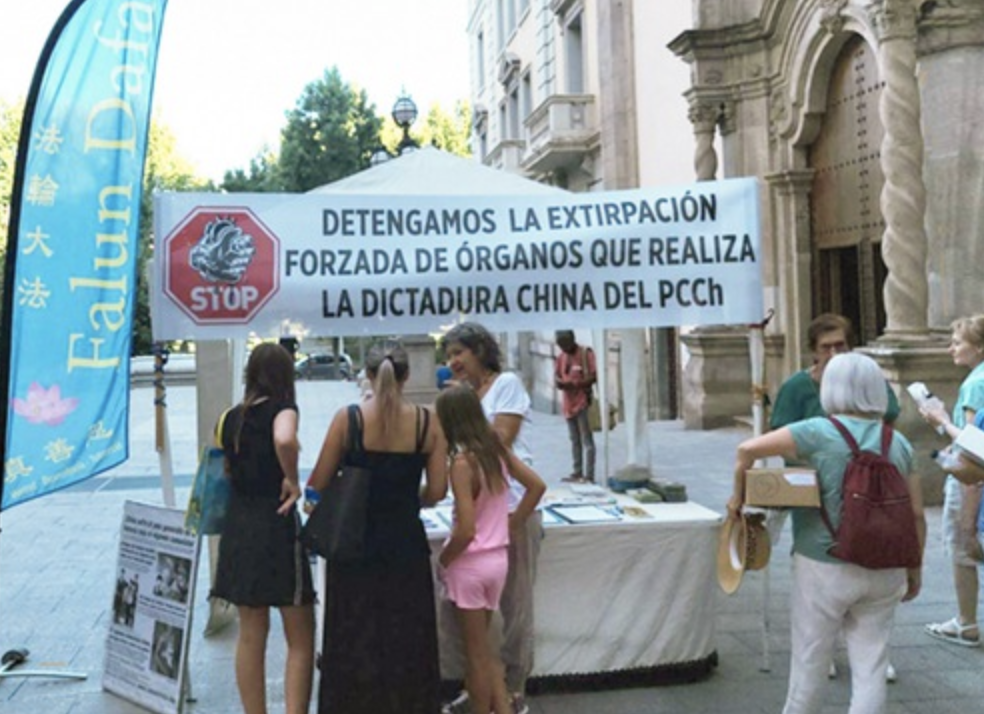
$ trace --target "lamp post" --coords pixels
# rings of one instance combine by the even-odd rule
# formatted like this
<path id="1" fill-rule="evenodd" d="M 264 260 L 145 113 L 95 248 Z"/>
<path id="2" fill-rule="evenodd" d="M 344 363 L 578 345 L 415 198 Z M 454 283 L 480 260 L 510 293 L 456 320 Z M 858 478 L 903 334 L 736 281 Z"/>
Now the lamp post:
<path id="1" fill-rule="evenodd" d="M 418 116 L 417 106 L 410 97 L 404 91 L 394 104 L 391 114 L 393 121 L 403 130 L 403 136 L 395 150 L 395 156 L 399 156 L 416 150 L 420 147 L 415 140 L 410 137 L 409 132 L 410 127 Z M 373 152 L 370 158 L 370 165 L 375 167 L 395 157 L 383 144 L 380 144 Z"/>
<path id="2" fill-rule="evenodd" d="M 403 136 L 396 150 L 398 155 L 415 150 L 419 148 L 417 142 L 412 139 L 409 134 L 410 127 L 416 119 L 418 115 L 417 107 L 409 95 L 403 93 L 396 101 L 393 107 L 391 115 L 394 121 L 403 131 Z"/>

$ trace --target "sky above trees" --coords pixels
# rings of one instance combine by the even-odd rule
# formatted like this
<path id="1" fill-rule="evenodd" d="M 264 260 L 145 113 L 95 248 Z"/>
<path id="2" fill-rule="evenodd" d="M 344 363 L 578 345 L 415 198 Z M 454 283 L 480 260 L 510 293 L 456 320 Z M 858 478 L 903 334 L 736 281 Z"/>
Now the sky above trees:
<path id="1" fill-rule="evenodd" d="M 417 103 L 422 118 L 435 101 L 450 113 L 456 100 L 468 100 L 469 79 L 465 0 L 426 0 L 417 4 L 398 0 L 355 2 L 344 0 L 280 0 L 276 2 L 244 3 L 239 0 L 170 0 L 162 34 L 154 107 L 157 116 L 174 131 L 178 150 L 206 177 L 220 182 L 226 169 L 245 165 L 267 145 L 274 147 L 289 112 L 308 84 L 330 67 L 337 67 L 347 82 L 366 91 L 378 114 L 386 116 L 403 87 Z M 0 98 L 11 102 L 27 94 L 34 66 L 47 36 L 68 0 L 32 0 L 30 12 L 6 13 L 0 25 Z"/>

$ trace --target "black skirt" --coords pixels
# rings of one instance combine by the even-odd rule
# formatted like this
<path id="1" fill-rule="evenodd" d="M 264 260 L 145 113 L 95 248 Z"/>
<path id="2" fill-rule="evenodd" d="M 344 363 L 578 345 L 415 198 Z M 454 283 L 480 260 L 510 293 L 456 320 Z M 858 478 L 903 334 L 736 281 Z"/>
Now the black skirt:
<path id="1" fill-rule="evenodd" d="M 265 497 L 250 497 L 234 492 L 231 497 L 227 519 L 219 546 L 218 567 L 210 596 L 222 598 L 233 604 L 251 607 L 280 607 L 309 604 L 314 601 L 310 561 L 307 550 L 299 542 L 300 520 L 295 508 L 287 516 L 277 515 L 278 500 Z"/>

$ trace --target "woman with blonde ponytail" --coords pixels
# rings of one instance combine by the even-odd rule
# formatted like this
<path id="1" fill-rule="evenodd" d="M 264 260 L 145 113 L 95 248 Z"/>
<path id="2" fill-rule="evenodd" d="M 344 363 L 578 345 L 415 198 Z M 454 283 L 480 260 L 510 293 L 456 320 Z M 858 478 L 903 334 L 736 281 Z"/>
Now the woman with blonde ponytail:
<path id="1" fill-rule="evenodd" d="M 329 563 L 325 588 L 325 612 L 318 714 L 432 713 L 439 711 L 439 673 L 435 608 L 429 544 L 418 513 L 421 505 L 431 505 L 445 497 L 447 447 L 439 425 L 428 410 L 406 401 L 402 391 L 409 376 L 408 355 L 398 341 L 386 341 L 373 346 L 366 359 L 366 376 L 372 383 L 372 397 L 340 410 L 333 418 L 308 485 L 322 492 L 343 462 L 372 470 L 364 558 L 358 562 Z M 357 427 L 350 443 L 349 410 L 354 410 Z M 345 449 L 352 442 L 356 449 Z"/>

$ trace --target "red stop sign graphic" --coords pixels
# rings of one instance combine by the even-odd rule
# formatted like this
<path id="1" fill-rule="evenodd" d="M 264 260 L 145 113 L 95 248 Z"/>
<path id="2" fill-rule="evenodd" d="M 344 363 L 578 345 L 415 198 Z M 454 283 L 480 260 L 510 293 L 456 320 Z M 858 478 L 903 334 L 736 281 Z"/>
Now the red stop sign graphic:
<path id="1" fill-rule="evenodd" d="M 246 207 L 206 208 L 198 207 L 164 239 L 165 270 L 164 291 L 196 324 L 245 323 L 251 320 L 279 289 L 279 239 Z"/>

